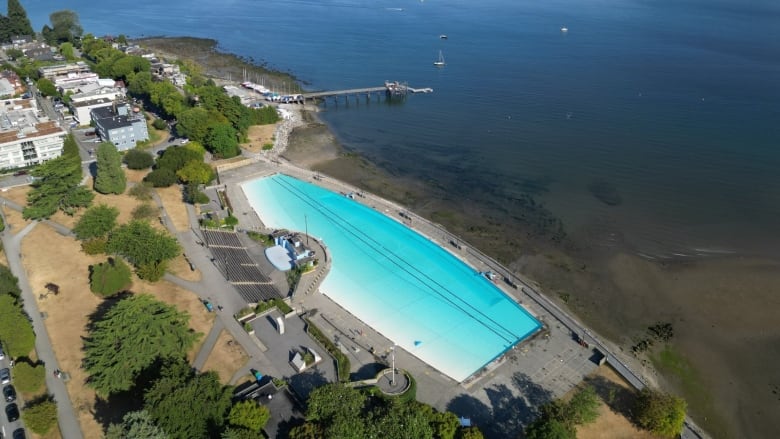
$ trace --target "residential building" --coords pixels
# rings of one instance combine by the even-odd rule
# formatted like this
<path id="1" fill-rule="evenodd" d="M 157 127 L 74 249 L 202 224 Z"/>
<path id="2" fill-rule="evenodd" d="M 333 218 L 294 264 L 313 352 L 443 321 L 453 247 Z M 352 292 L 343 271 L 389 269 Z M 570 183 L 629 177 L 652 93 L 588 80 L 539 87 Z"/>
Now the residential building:
<path id="1" fill-rule="evenodd" d="M 0 101 L 0 169 L 21 167 L 35 165 L 60 156 L 67 133 L 59 124 L 46 118 L 38 108 L 34 99 L 14 99 L 10 100 Z"/>
<path id="2" fill-rule="evenodd" d="M 78 125 L 89 125 L 92 119 L 91 112 L 93 109 L 113 106 L 116 101 L 109 96 L 103 97 L 98 96 L 90 100 L 81 100 L 77 102 L 72 102 L 70 106 L 72 115 L 73 115 Z"/>
<path id="3" fill-rule="evenodd" d="M 126 104 L 117 104 L 106 107 L 102 107 L 91 109 L 91 118 L 95 124 L 96 130 L 102 140 L 114 143 L 118 150 L 126 150 L 134 148 L 137 142 L 148 140 L 149 136 L 145 118 L 141 113 L 136 111 Z"/>
<path id="4" fill-rule="evenodd" d="M 0 98 L 5 98 L 15 95 L 15 88 L 13 84 L 6 78 L 0 77 Z"/>
<path id="5" fill-rule="evenodd" d="M 61 64 L 51 66 L 39 67 L 39 74 L 43 77 L 52 80 L 53 82 L 60 77 L 66 77 L 70 74 L 92 73 L 89 67 L 85 62 L 80 61 L 75 63 Z"/>

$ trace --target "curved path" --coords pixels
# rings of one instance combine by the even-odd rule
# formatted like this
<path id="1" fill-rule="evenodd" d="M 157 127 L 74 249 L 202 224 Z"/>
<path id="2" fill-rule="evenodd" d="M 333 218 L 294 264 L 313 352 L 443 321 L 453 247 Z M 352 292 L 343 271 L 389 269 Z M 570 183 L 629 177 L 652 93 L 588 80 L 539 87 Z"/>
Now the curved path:
<path id="1" fill-rule="evenodd" d="M 53 372 L 59 368 L 43 318 L 39 311 L 21 259 L 20 245 L 22 240 L 39 222 L 34 221 L 14 235 L 8 226 L 2 234 L 2 241 L 8 261 L 9 268 L 18 279 L 18 285 L 21 290 L 25 311 L 31 319 L 36 338 L 35 347 L 38 357 L 46 366 L 46 384 L 49 392 L 53 395 L 57 405 L 57 413 L 60 431 L 63 439 L 78 439 L 84 437 L 74 410 L 64 382 L 54 377 Z M 63 226 L 51 221 L 46 221 L 47 225 L 52 225 L 61 233 L 65 231 L 70 235 L 70 230 Z M 15 210 L 21 211 L 21 207 L 10 201 L 3 199 L 4 203 Z"/>

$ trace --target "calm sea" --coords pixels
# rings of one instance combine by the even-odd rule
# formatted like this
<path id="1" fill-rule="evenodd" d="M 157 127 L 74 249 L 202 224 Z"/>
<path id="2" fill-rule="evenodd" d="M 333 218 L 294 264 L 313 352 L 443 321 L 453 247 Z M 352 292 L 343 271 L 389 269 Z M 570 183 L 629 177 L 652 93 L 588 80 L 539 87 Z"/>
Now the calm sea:
<path id="1" fill-rule="evenodd" d="M 482 203 L 499 203 L 531 188 L 571 232 L 598 230 L 604 240 L 618 239 L 641 254 L 663 256 L 732 252 L 742 254 L 777 254 L 780 247 L 780 34 L 780 2 L 773 0 L 482 0 L 269 0 L 263 1 L 139 0 L 120 7 L 110 2 L 70 0 L 67 7 L 78 12 L 85 29 L 95 34 L 188 35 L 218 39 L 222 48 L 292 72 L 314 89 L 352 88 L 381 85 L 385 79 L 407 81 L 413 87 L 433 87 L 434 94 L 413 96 L 402 105 L 329 105 L 324 117 L 344 143 L 396 173 L 422 178 Z M 50 12 L 64 7 L 55 0 L 21 1 L 39 30 Z M 590 192 L 595 181 L 622 203 L 610 207 Z M 432 66 L 441 49 L 447 62 L 443 69 Z"/>

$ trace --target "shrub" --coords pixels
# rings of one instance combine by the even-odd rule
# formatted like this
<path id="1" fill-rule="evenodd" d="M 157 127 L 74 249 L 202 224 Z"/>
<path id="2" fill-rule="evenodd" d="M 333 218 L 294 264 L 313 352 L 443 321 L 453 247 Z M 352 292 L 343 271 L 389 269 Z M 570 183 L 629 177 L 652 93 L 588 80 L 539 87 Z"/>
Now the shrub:
<path id="1" fill-rule="evenodd" d="M 165 168 L 161 168 L 153 171 L 148 174 L 144 179 L 145 182 L 151 183 L 153 187 L 168 187 L 174 184 L 178 181 L 177 177 L 174 171 L 170 169 Z"/>
<path id="2" fill-rule="evenodd" d="M 304 319 L 307 324 L 307 331 L 314 339 L 336 359 L 338 366 L 338 377 L 341 382 L 348 381 L 351 367 L 349 359 L 328 338 L 308 319 Z"/>
<path id="3" fill-rule="evenodd" d="M 155 129 L 160 130 L 165 130 L 167 127 L 167 123 L 162 119 L 157 118 L 159 119 L 155 119 L 152 125 Z"/>
<path id="4" fill-rule="evenodd" d="M 57 407 L 55 402 L 49 397 L 34 403 L 26 405 L 22 413 L 22 418 L 27 428 L 40 435 L 44 435 L 53 427 L 57 420 Z"/>
<path id="5" fill-rule="evenodd" d="M 136 271 L 137 276 L 144 280 L 151 282 L 155 282 L 160 280 L 164 275 L 166 271 L 167 267 L 167 261 L 163 260 L 139 265 Z"/>
<path id="6" fill-rule="evenodd" d="M 142 182 L 144 183 L 136 184 L 129 190 L 128 194 L 132 196 L 141 201 L 146 201 L 152 199 L 152 191 L 151 184 L 147 182 Z"/>
<path id="7" fill-rule="evenodd" d="M 17 363 L 14 368 L 14 384 L 19 391 L 29 394 L 35 394 L 43 388 L 45 381 L 45 369 L 43 365 L 32 365 L 27 362 L 22 361 Z"/>
<path id="8" fill-rule="evenodd" d="M 210 200 L 206 194 L 199 190 L 198 185 L 193 183 L 190 183 L 185 186 L 184 193 L 184 202 L 191 204 L 207 204 Z"/>
<path id="9" fill-rule="evenodd" d="M 91 291 L 104 297 L 112 295 L 125 290 L 131 285 L 131 269 L 120 259 L 109 258 L 107 262 L 98 264 L 91 267 L 90 284 Z"/>
<path id="10" fill-rule="evenodd" d="M 125 155 L 123 159 L 129 169 L 139 170 L 144 169 L 150 168 L 154 163 L 154 157 L 149 153 L 135 148 L 128 151 Z"/>
<path id="11" fill-rule="evenodd" d="M 262 150 L 269 150 L 273 149 L 274 145 L 271 143 L 266 143 L 262 146 Z"/>
<path id="12" fill-rule="evenodd" d="M 82 250 L 85 254 L 89 255 L 93 255 L 105 253 L 105 248 L 108 240 L 104 237 L 100 237 L 83 241 L 81 244 Z"/>
<path id="13" fill-rule="evenodd" d="M 238 218 L 230 214 L 225 218 L 224 223 L 226 225 L 231 227 L 231 228 L 236 226 L 239 222 Z"/>
<path id="14" fill-rule="evenodd" d="M 143 203 L 134 208 L 131 214 L 132 218 L 136 220 L 147 220 L 155 218 L 159 214 L 158 209 L 149 203 Z"/>
<path id="15" fill-rule="evenodd" d="M 5 229 L 5 224 L 2 217 L 0 217 L 0 232 L 4 231 Z"/>

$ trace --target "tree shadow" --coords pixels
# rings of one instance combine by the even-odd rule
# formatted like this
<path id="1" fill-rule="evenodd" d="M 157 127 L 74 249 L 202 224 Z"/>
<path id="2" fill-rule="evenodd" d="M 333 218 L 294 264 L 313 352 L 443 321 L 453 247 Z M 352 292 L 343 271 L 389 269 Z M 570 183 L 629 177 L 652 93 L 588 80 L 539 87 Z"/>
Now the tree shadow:
<path id="1" fill-rule="evenodd" d="M 636 399 L 636 393 L 631 390 L 601 376 L 585 377 L 585 383 L 593 387 L 596 393 L 612 411 L 621 415 L 633 423 L 636 424 L 632 409 Z"/>
<path id="2" fill-rule="evenodd" d="M 447 406 L 447 410 L 454 413 L 459 417 L 469 418 L 476 425 L 481 429 L 484 434 L 483 426 L 489 426 L 493 421 L 491 409 L 481 401 L 467 394 L 461 394 L 452 399 Z M 489 437 L 486 433 L 484 437 Z"/>
<path id="3" fill-rule="evenodd" d="M 155 381 L 159 379 L 166 363 L 166 360 L 159 358 L 139 373 L 132 388 L 126 391 L 114 393 L 105 398 L 97 396 L 93 411 L 93 415 L 95 419 L 105 430 L 113 423 L 121 423 L 125 415 L 130 412 L 143 409 L 144 405 L 144 401 L 143 396 L 146 390 L 150 388 Z"/>
<path id="4" fill-rule="evenodd" d="M 499 385 L 495 387 L 484 389 L 491 403 L 493 423 L 485 426 L 480 425 L 480 429 L 482 430 L 486 437 L 495 438 L 512 438 L 517 437 L 522 434 L 524 427 L 530 423 L 537 416 L 538 410 L 536 406 L 530 404 L 522 397 L 515 396 L 507 386 L 503 385 Z"/>
<path id="5" fill-rule="evenodd" d="M 95 311 L 88 316 L 88 322 L 86 326 L 87 331 L 90 332 L 95 328 L 95 324 L 103 320 L 108 312 L 120 301 L 131 296 L 132 292 L 128 291 L 124 291 L 104 299 L 98 306 Z"/>
<path id="6" fill-rule="evenodd" d="M 518 372 L 512 375 L 513 384 L 522 394 L 527 403 L 528 406 L 536 408 L 544 404 L 551 402 L 554 398 L 553 393 L 536 383 L 526 374 Z"/>
<path id="7" fill-rule="evenodd" d="M 290 388 L 301 401 L 307 401 L 310 393 L 316 388 L 328 383 L 328 381 L 321 371 L 314 369 L 310 369 L 310 370 L 294 375 L 289 380 L 289 384 Z"/>
<path id="8" fill-rule="evenodd" d="M 297 416 L 284 420 L 278 423 L 277 428 L 277 433 L 275 437 L 278 439 L 288 438 L 291 430 L 296 427 L 303 425 L 305 422 L 305 418 Z"/>

